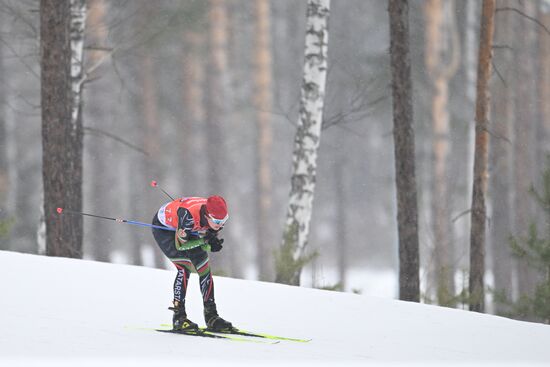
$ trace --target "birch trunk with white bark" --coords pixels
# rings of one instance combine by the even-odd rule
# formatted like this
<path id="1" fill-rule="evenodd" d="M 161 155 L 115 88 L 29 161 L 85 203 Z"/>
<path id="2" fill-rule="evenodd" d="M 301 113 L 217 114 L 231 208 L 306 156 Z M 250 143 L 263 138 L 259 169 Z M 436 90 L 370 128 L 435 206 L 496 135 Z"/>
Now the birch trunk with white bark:
<path id="1" fill-rule="evenodd" d="M 71 0 L 71 19 L 70 23 L 71 53 L 71 82 L 73 97 L 71 120 L 72 126 L 76 133 L 78 129 L 78 124 L 82 125 L 82 122 L 77 121 L 81 118 L 82 102 L 82 88 L 84 80 L 83 66 L 84 58 L 84 36 L 86 17 L 86 0 Z"/>
<path id="2" fill-rule="evenodd" d="M 301 270 L 305 260 L 305 253 L 309 232 L 315 186 L 318 150 L 321 136 L 327 67 L 328 43 L 328 23 L 330 8 L 330 0 L 309 0 L 307 6 L 307 12 L 305 46 L 305 57 L 300 102 L 299 120 L 294 143 L 291 187 L 281 249 L 278 259 L 276 281 L 288 284 L 299 285 Z"/>

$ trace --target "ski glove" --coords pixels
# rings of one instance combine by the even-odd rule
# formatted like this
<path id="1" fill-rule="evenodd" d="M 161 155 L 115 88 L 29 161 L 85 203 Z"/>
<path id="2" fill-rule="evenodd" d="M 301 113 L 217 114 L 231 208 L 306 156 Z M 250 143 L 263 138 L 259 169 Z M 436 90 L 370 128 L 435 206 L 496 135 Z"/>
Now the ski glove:
<path id="1" fill-rule="evenodd" d="M 205 241 L 208 242 L 210 239 L 215 238 L 218 236 L 218 231 L 215 231 L 209 228 L 204 236 Z"/>
<path id="2" fill-rule="evenodd" d="M 197 233 L 190 230 L 185 230 L 186 235 L 186 240 L 189 241 L 200 239 L 200 237 Z"/>
<path id="3" fill-rule="evenodd" d="M 210 245 L 211 252 L 217 252 L 221 250 L 223 246 L 222 245 L 223 241 L 224 243 L 224 239 L 218 239 L 217 237 L 213 237 L 208 240 L 208 244 Z"/>

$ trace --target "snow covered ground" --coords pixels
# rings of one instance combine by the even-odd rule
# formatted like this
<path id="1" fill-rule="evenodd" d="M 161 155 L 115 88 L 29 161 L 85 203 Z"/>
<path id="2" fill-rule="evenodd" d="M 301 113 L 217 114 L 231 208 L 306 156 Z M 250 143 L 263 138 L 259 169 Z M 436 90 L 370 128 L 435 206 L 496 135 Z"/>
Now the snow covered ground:
<path id="1" fill-rule="evenodd" d="M 171 321 L 170 304 L 174 272 L 133 266 L 108 264 L 89 261 L 45 257 L 0 251 L 0 366 L 156 366 L 161 365 L 184 366 L 294 366 L 375 366 L 382 365 L 453 366 L 458 365 L 479 366 L 550 366 L 550 326 L 515 321 L 493 316 L 368 296 L 216 277 L 216 293 L 220 315 L 243 329 L 287 336 L 313 339 L 309 343 L 283 342 L 273 345 L 209 339 L 159 333 L 148 329 Z M 203 323 L 197 277 L 193 274 L 188 295 L 188 315 L 197 322 Z"/>

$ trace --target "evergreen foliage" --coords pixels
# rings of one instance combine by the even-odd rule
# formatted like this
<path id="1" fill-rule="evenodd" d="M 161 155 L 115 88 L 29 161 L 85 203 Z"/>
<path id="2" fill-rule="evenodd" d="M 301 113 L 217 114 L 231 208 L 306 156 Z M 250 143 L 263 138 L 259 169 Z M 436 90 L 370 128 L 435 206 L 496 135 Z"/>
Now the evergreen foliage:
<path id="1" fill-rule="evenodd" d="M 536 287 L 533 295 L 523 295 L 516 303 L 507 303 L 512 306 L 512 316 L 515 316 L 539 319 L 550 324 L 550 155 L 547 159 L 546 167 L 542 177 L 542 193 L 536 190 L 534 186 L 531 186 L 530 192 L 537 203 L 543 210 L 545 218 L 544 223 L 545 226 L 544 231 L 545 235 L 541 237 L 536 222 L 531 222 L 528 234 L 525 238 L 510 236 L 510 242 L 511 248 L 514 256 L 520 259 L 527 261 L 529 265 L 538 270 L 542 275 L 540 283 Z M 501 301 L 507 302 L 501 298 Z"/>
<path id="2" fill-rule="evenodd" d="M 6 218 L 8 219 L 0 220 L 0 239 L 8 237 L 12 227 L 15 221 L 13 218 Z"/>

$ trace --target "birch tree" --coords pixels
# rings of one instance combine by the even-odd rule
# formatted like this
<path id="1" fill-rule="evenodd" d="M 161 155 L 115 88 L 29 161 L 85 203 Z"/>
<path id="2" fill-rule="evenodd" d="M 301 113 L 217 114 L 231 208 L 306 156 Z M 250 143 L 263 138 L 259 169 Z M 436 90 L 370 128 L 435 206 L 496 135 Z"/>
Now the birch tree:
<path id="1" fill-rule="evenodd" d="M 318 150 L 320 142 L 323 113 L 327 67 L 328 43 L 328 23 L 330 8 L 330 0 L 308 0 L 307 6 L 305 48 L 305 56 L 300 99 L 299 120 L 294 142 L 291 186 L 281 246 L 277 255 L 276 264 L 276 281 L 285 284 L 299 285 L 302 267 L 308 260 L 305 254 L 309 232 L 315 186 Z"/>
<path id="2" fill-rule="evenodd" d="M 56 207 L 65 207 L 79 212 L 82 207 L 82 124 L 81 103 L 83 40 L 86 8 L 84 0 L 63 1 L 41 0 L 40 5 L 41 91 L 43 164 L 44 202 L 44 216 L 46 227 L 46 255 L 55 256 L 82 257 L 82 218 L 78 216 L 65 216 L 61 218 L 56 213 Z"/>
<path id="3" fill-rule="evenodd" d="M 392 76 L 393 111 L 394 126 L 393 130 L 395 159 L 395 169 L 399 247 L 399 299 L 418 302 L 420 296 L 419 271 L 418 211 L 415 166 L 415 146 L 413 124 L 412 89 L 408 16 L 409 8 L 407 0 L 390 0 L 388 9 L 390 18 L 390 52 Z"/>
<path id="4" fill-rule="evenodd" d="M 486 206 L 486 187 L 488 172 L 488 149 L 489 135 L 488 131 L 489 125 L 489 83 L 491 72 L 492 51 L 494 28 L 495 0 L 484 0 L 482 6 L 480 37 L 478 56 L 475 121 L 476 121 L 473 183 L 470 248 L 470 273 L 469 280 L 470 302 L 469 307 L 471 311 L 484 312 L 484 288 L 485 256 Z"/>
<path id="5" fill-rule="evenodd" d="M 70 136 L 72 148 L 71 147 L 72 156 L 69 162 L 71 165 L 70 170 L 72 178 L 71 190 L 71 206 L 82 210 L 83 202 L 83 195 L 82 191 L 83 179 L 83 100 L 83 87 L 85 79 L 84 68 L 84 45 L 86 14 L 86 0 L 71 0 L 70 39 L 71 37 L 71 89 L 72 93 L 71 110 L 71 132 Z M 73 218 L 73 222 L 76 239 L 76 247 L 82 257 L 83 252 L 83 218 L 78 216 Z"/>
<path id="6" fill-rule="evenodd" d="M 73 126 L 77 127 L 75 134 L 80 136 L 74 139 L 80 139 L 80 146 L 82 145 L 81 141 L 82 137 L 82 94 L 84 79 L 83 65 L 84 57 L 84 37 L 86 17 L 86 0 L 70 0 L 71 6 L 70 31 L 71 43 L 71 87 L 73 98 L 71 106 L 72 110 L 71 115 L 71 122 Z M 72 161 L 75 165 L 81 165 L 81 159 Z M 82 171 L 81 166 L 79 171 Z"/>

